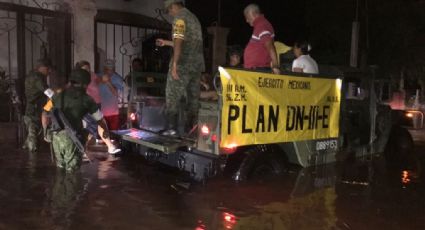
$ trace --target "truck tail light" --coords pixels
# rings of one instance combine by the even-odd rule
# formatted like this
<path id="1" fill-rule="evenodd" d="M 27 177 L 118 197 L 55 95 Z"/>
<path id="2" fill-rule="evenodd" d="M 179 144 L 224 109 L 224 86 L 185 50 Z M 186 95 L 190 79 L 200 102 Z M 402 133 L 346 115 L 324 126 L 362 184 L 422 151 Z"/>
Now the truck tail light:
<path id="1" fill-rule="evenodd" d="M 208 136 L 210 134 L 210 130 L 208 126 L 204 124 L 203 126 L 202 124 L 201 130 L 201 134 L 204 136 Z"/>
<path id="2" fill-rule="evenodd" d="M 238 147 L 236 143 L 231 143 L 233 144 L 230 144 L 222 148 L 222 152 L 226 154 L 232 154 L 236 152 L 237 148 Z"/>
<path id="3" fill-rule="evenodd" d="M 130 120 L 132 121 L 136 121 L 137 117 L 136 113 L 131 113 L 130 116 Z"/>
<path id="4" fill-rule="evenodd" d="M 214 133 L 211 137 L 211 141 L 214 142 L 218 141 L 217 140 L 217 135 L 215 134 Z"/>

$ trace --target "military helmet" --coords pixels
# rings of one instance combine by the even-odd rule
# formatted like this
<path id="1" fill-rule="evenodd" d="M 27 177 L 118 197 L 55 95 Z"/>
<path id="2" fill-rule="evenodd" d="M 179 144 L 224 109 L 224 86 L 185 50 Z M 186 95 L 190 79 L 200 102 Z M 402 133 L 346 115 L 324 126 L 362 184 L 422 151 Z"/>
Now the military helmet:
<path id="1" fill-rule="evenodd" d="M 84 85 L 88 85 L 89 84 L 91 80 L 90 73 L 87 71 L 83 69 L 77 69 L 72 71 L 69 79 L 70 81 Z"/>
<path id="2" fill-rule="evenodd" d="M 167 9 L 171 4 L 176 3 L 182 3 L 183 5 L 185 4 L 185 0 L 165 0 L 164 3 L 164 8 Z"/>

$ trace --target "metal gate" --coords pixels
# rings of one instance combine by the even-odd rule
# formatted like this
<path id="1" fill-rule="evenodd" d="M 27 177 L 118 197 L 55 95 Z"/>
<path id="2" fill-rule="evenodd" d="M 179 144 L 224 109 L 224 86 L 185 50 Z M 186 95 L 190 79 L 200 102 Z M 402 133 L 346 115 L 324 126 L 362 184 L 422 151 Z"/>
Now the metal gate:
<path id="1" fill-rule="evenodd" d="M 131 63 L 133 59 L 137 57 L 142 59 L 144 72 L 166 72 L 168 69 L 168 63 L 170 55 L 169 50 L 161 49 L 156 48 L 155 43 L 156 38 L 166 38 L 170 35 L 171 25 L 163 19 L 160 11 L 156 11 L 162 19 L 152 18 L 137 14 L 107 10 L 98 10 L 96 17 L 95 30 L 96 30 L 95 47 L 95 69 L 99 74 L 103 68 L 103 64 L 106 59 L 111 59 L 115 61 L 116 71 L 124 80 L 131 70 Z M 121 108 L 127 107 L 129 90 L 126 85 L 123 91 L 119 98 L 119 104 Z"/>
<path id="2" fill-rule="evenodd" d="M 18 94 L 22 97 L 23 84 L 26 74 L 33 69 L 37 60 L 41 58 L 47 58 L 51 60 L 53 65 L 51 76 L 48 77 L 51 84 L 58 84 L 66 78 L 71 69 L 71 15 L 67 13 L 20 5 L 8 3 L 0 3 L 0 72 L 3 72 L 2 80 L 7 85 L 15 83 Z M 8 117 L 4 117 L 0 116 L 0 121 L 10 120 L 14 120 L 13 111 L 10 107 L 10 100 L 1 100 L 0 105 L 1 114 L 6 114 L 2 111 L 10 111 Z"/>
<path id="3" fill-rule="evenodd" d="M 47 58 L 51 60 L 53 65 L 52 72 L 47 81 L 52 85 L 58 85 L 67 79 L 67 75 L 71 69 L 71 15 L 67 13 L 22 5 L 0 2 L 0 80 L 1 84 L 0 99 L 0 121 L 4 122 L 9 121 L 17 121 L 20 125 L 21 117 L 24 82 L 25 77 L 33 68 L 38 59 L 43 58 Z"/>
<path id="4" fill-rule="evenodd" d="M 96 32 L 95 47 L 96 60 L 95 69 L 98 71 L 102 70 L 104 59 L 111 59 L 115 60 L 117 73 L 124 77 L 130 72 L 132 59 L 137 57 L 141 58 L 144 63 L 143 67 L 144 71 L 163 72 L 168 70 L 168 60 L 169 56 L 163 52 L 155 52 L 155 39 L 159 37 L 165 37 L 170 36 L 171 25 L 163 19 L 160 11 L 157 12 L 159 17 L 153 18 L 137 14 L 113 11 L 111 10 L 98 10 L 95 27 Z M 161 19 L 156 18 L 161 17 Z"/>

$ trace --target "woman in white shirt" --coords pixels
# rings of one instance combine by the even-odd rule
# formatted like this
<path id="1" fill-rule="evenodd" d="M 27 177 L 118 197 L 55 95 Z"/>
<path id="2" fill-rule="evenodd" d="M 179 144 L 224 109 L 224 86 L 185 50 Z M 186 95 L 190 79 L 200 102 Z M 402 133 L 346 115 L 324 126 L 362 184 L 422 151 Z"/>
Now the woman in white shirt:
<path id="1" fill-rule="evenodd" d="M 293 72 L 297 72 L 313 74 L 317 74 L 319 73 L 318 66 L 315 60 L 314 59 L 310 57 L 309 53 L 311 49 L 311 46 L 306 42 L 296 42 L 293 49 L 294 53 L 296 57 L 292 64 L 292 70 Z"/>

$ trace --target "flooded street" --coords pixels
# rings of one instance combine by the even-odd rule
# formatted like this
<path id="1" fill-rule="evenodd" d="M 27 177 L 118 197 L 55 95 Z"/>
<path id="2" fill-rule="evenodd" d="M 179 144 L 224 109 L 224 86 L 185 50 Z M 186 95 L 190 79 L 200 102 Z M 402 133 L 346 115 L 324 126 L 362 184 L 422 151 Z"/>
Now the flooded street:
<path id="1" fill-rule="evenodd" d="M 332 165 L 321 168 L 303 170 L 292 166 L 284 176 L 264 181 L 237 183 L 225 178 L 217 177 L 204 184 L 190 183 L 175 171 L 164 167 L 148 165 L 138 156 L 109 157 L 102 153 L 92 153 L 93 163 L 84 163 L 80 172 L 67 174 L 56 170 L 52 163 L 48 148 L 33 156 L 15 148 L 13 141 L 7 142 L 2 139 L 0 157 L 0 229 L 175 229 L 368 229 L 425 229 L 425 189 L 423 175 L 424 157 L 420 154 L 424 152 L 425 145 L 418 145 L 415 152 L 419 153 L 418 163 L 411 167 L 388 171 L 380 158 L 366 163 L 349 162 L 345 165 Z"/>

